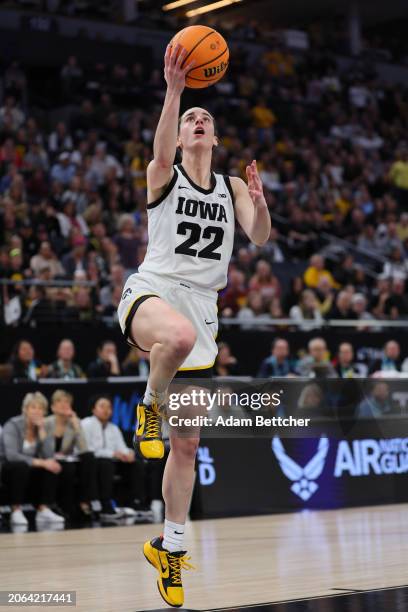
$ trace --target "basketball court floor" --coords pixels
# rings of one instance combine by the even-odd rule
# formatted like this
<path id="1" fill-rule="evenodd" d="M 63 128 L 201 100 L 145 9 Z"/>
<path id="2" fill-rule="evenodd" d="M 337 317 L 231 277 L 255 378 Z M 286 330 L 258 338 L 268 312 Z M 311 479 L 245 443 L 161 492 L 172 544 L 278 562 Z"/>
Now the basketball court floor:
<path id="1" fill-rule="evenodd" d="M 261 612 L 406 612 L 408 608 L 408 545 L 407 528 L 408 504 L 328 511 L 308 511 L 286 514 L 189 522 L 186 531 L 186 540 L 196 571 L 183 571 L 183 580 L 186 593 L 185 610 L 221 610 Z M 127 527 L 0 535 L 0 562 L 1 590 L 57 590 L 76 591 L 77 604 L 75 609 L 82 612 L 133 612 L 169 609 L 161 599 L 156 586 L 156 571 L 145 561 L 141 552 L 142 542 L 160 533 L 160 526 L 147 524 Z M 43 609 L 58 611 L 61 607 L 51 606 Z M 27 610 L 27 607 L 12 607 L 16 610 Z"/>

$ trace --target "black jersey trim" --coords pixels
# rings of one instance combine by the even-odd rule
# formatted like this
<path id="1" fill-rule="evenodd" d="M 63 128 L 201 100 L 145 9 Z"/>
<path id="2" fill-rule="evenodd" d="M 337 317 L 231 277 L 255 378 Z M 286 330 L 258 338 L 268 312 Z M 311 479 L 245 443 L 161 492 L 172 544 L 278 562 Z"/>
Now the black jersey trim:
<path id="1" fill-rule="evenodd" d="M 209 189 L 205 189 L 195 183 L 189 176 L 183 167 L 182 164 L 178 164 L 177 167 L 183 175 L 186 178 L 193 188 L 202 193 L 206 195 L 211 194 L 214 190 L 216 186 L 216 178 L 213 172 L 211 172 L 211 185 Z"/>
<path id="2" fill-rule="evenodd" d="M 195 370 L 195 369 L 178 370 L 173 378 L 177 379 L 193 379 L 198 378 L 203 379 L 213 378 L 214 370 L 213 365 L 208 368 L 200 369 Z"/>
<path id="3" fill-rule="evenodd" d="M 161 196 L 152 202 L 147 204 L 147 209 L 149 210 L 156 207 L 169 195 L 173 188 L 177 180 L 177 178 L 178 174 L 176 169 L 174 167 L 174 172 L 171 180 L 165 189 Z"/>
<path id="4" fill-rule="evenodd" d="M 224 175 L 223 177 L 227 188 L 230 194 L 233 206 L 235 206 L 235 199 L 231 183 L 230 178 L 228 175 Z"/>
<path id="5" fill-rule="evenodd" d="M 145 294 L 140 296 L 134 301 L 126 318 L 125 322 L 125 326 L 124 335 L 126 340 L 130 346 L 134 346 L 145 352 L 151 352 L 139 346 L 133 337 L 131 333 L 131 324 L 136 312 L 142 303 L 148 299 L 152 297 L 161 297 L 156 294 Z"/>

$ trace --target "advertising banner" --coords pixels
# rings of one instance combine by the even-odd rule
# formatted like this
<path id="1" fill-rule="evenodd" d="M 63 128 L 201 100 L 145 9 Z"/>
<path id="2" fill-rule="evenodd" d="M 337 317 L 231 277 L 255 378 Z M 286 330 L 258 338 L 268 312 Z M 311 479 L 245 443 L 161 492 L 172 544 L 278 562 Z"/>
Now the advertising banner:
<path id="1" fill-rule="evenodd" d="M 257 514 L 314 508 L 332 508 L 408 501 L 408 421 L 406 414 L 408 403 L 408 384 L 406 380 L 336 380 L 308 381 L 297 379 L 262 381 L 179 381 L 170 387 L 164 435 L 201 435 L 197 459 L 197 477 L 192 509 L 193 518 Z M 136 407 L 145 387 L 145 381 L 113 379 L 109 381 L 68 383 L 61 382 L 10 384 L 1 386 L 2 400 L 0 424 L 19 413 L 25 393 L 40 389 L 49 399 L 56 388 L 64 388 L 73 394 L 75 410 L 80 418 L 90 415 L 92 402 L 96 396 L 109 395 L 113 405 L 113 422 L 120 426 L 129 445 L 135 428 Z M 200 421 L 191 428 L 178 425 L 183 414 L 189 418 L 196 414 Z"/>
<path id="2" fill-rule="evenodd" d="M 221 516 L 247 515 L 313 508 L 326 509 L 362 505 L 403 502 L 408 501 L 408 427 L 402 428 L 400 422 L 390 421 L 385 428 L 389 431 L 379 438 L 377 427 L 368 421 L 355 433 L 353 439 L 342 439 L 325 437 L 315 438 L 281 439 L 277 436 L 270 439 L 261 438 L 233 439 L 208 439 L 201 445 L 198 455 L 198 471 L 200 486 L 200 510 L 195 518 L 207 518 Z"/>

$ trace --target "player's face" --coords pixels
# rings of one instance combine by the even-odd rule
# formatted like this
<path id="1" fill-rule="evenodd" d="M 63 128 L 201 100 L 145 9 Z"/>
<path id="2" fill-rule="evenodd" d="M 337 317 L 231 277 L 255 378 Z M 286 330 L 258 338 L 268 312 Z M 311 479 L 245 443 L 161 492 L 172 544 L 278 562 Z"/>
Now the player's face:
<path id="1" fill-rule="evenodd" d="M 183 115 L 181 119 L 178 141 L 178 145 L 184 150 L 198 147 L 210 149 L 218 144 L 218 141 L 214 131 L 214 122 L 212 116 L 204 109 L 198 107 L 187 110 Z"/>

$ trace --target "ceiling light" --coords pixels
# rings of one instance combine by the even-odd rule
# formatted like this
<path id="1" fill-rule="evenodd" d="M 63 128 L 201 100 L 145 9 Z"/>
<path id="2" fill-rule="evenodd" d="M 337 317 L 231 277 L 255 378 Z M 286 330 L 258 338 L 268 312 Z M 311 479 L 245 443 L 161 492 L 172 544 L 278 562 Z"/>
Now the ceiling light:
<path id="1" fill-rule="evenodd" d="M 197 1 L 198 0 L 175 0 L 175 1 L 165 5 L 162 8 L 163 11 L 169 11 L 178 8 L 187 4 L 190 4 Z"/>
<path id="2" fill-rule="evenodd" d="M 192 17 L 216 10 L 229 5 L 237 3 L 243 0 L 219 0 L 219 1 L 194 9 L 190 10 L 186 12 L 186 17 Z"/>

